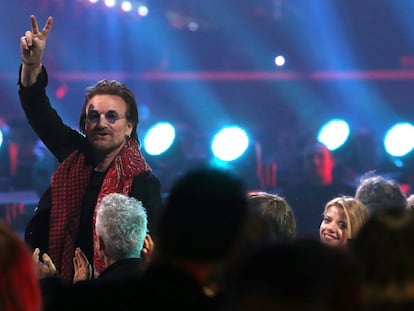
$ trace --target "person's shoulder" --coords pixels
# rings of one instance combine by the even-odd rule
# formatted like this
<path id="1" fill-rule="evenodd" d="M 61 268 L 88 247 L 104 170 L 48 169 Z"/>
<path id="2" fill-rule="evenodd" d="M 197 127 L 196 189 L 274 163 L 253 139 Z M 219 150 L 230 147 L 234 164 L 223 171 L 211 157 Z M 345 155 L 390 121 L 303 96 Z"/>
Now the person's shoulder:
<path id="1" fill-rule="evenodd" d="M 134 177 L 131 187 L 130 195 L 134 197 L 143 202 L 147 209 L 151 206 L 155 206 L 159 207 L 162 205 L 161 188 L 161 184 L 158 178 L 151 172 L 142 172 Z"/>
<path id="2" fill-rule="evenodd" d="M 157 176 L 156 176 L 150 171 L 144 171 L 139 174 L 135 175 L 133 179 L 133 184 L 141 186 L 144 185 L 158 185 L 161 183 L 160 182 Z"/>

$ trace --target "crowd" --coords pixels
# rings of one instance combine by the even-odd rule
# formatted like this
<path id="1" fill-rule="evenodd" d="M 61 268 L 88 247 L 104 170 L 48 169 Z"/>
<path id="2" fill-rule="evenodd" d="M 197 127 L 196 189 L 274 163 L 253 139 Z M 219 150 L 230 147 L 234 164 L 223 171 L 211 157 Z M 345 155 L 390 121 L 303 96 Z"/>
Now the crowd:
<path id="1" fill-rule="evenodd" d="M 363 176 L 356 187 L 335 184 L 331 174 L 332 159 L 326 162 L 327 153 L 322 144 L 312 144 L 309 150 L 318 151 L 311 158 L 316 173 L 304 183 L 280 193 L 250 191 L 238 173 L 210 166 L 202 166 L 191 169 L 175 180 L 166 198 L 161 200 L 159 181 L 141 155 L 137 136 L 138 114 L 134 95 L 123 83 L 104 79 L 87 90 L 79 124 L 82 134 L 66 126 L 51 105 L 46 93 L 47 74 L 41 60 L 54 19 L 49 16 L 43 29 L 39 29 L 36 18 L 31 16 L 32 29 L 21 38 L 22 65 L 19 76 L 19 92 L 23 108 L 31 125 L 60 163 L 52 178 L 51 185 L 40 200 L 39 206 L 22 239 L 5 223 L 0 222 L 0 310 L 11 311 L 98 310 L 159 310 L 165 308 L 183 310 L 285 310 L 289 311 L 310 310 L 326 311 L 341 310 L 411 310 L 414 306 L 414 222 L 412 196 L 407 196 L 396 181 L 371 172 Z M 324 193 L 324 201 L 314 200 L 316 193 Z M 306 184 L 313 185 L 313 192 L 305 191 Z M 324 163 L 331 167 L 324 170 Z"/>

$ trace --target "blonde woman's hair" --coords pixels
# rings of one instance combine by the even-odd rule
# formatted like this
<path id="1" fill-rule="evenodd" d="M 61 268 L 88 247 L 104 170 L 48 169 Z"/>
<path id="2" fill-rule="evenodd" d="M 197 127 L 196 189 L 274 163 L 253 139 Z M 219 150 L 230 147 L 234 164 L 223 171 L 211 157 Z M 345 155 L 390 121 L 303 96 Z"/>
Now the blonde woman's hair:
<path id="1" fill-rule="evenodd" d="M 348 228 L 348 239 L 351 239 L 355 237 L 363 225 L 367 221 L 369 214 L 367 207 L 361 202 L 355 198 L 350 196 L 339 196 L 329 201 L 325 206 L 324 213 L 326 213 L 327 209 L 332 206 L 335 206 L 343 209 L 345 214 L 346 219 Z"/>

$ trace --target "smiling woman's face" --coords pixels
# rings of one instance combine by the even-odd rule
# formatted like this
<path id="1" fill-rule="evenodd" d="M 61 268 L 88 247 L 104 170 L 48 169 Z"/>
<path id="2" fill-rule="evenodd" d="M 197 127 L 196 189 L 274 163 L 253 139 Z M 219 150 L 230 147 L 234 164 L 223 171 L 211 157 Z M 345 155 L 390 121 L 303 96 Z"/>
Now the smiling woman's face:
<path id="1" fill-rule="evenodd" d="M 332 205 L 327 208 L 319 230 L 320 235 L 320 239 L 322 243 L 333 246 L 342 246 L 347 245 L 348 239 L 348 226 L 345 213 L 342 207 L 336 205 Z"/>

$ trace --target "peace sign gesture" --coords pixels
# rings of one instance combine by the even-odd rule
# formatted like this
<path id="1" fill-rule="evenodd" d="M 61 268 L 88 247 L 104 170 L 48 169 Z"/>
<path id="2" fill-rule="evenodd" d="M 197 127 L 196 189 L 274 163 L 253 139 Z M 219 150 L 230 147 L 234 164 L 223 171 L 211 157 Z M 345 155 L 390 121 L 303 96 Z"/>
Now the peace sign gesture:
<path id="1" fill-rule="evenodd" d="M 39 31 L 39 27 L 35 15 L 30 16 L 31 21 L 32 29 L 31 31 L 26 31 L 24 36 L 21 37 L 20 42 L 22 57 L 22 61 L 26 66 L 30 66 L 37 67 L 41 64 L 42 60 L 43 53 L 46 45 L 46 40 L 49 33 L 52 27 L 53 21 L 53 17 L 49 16 L 42 31 Z"/>

